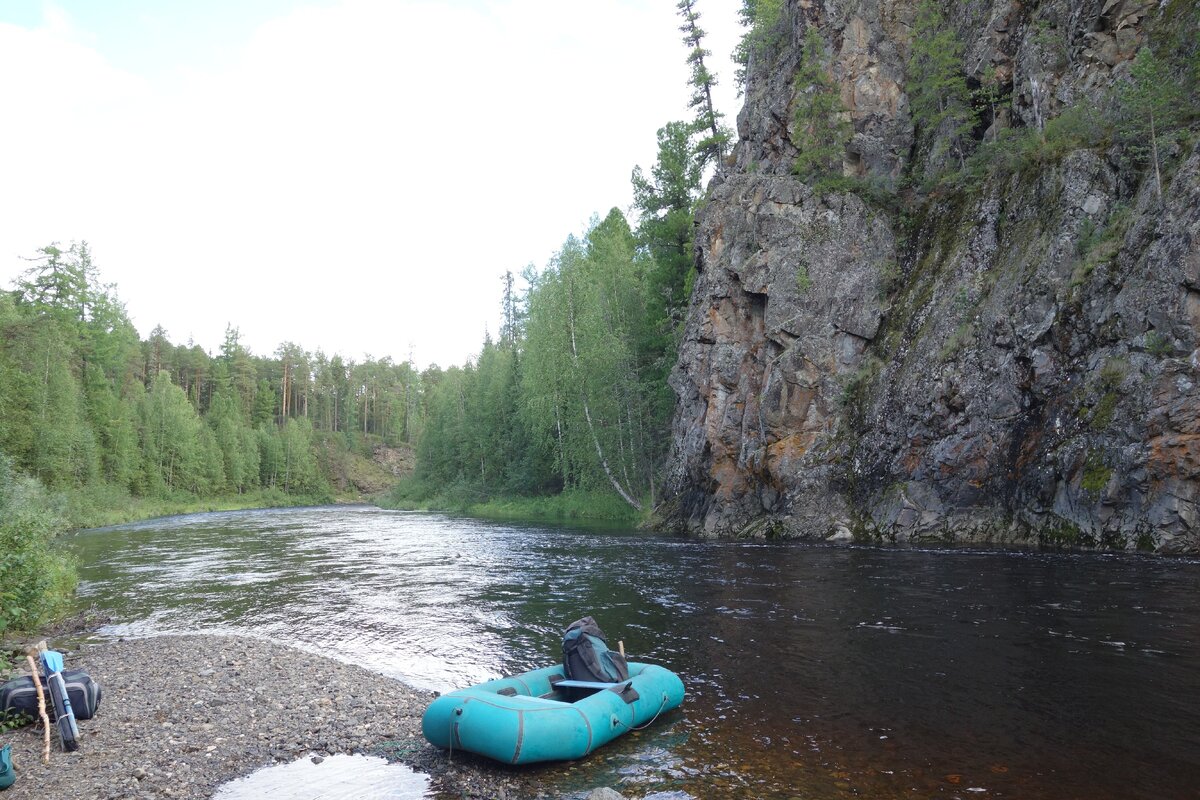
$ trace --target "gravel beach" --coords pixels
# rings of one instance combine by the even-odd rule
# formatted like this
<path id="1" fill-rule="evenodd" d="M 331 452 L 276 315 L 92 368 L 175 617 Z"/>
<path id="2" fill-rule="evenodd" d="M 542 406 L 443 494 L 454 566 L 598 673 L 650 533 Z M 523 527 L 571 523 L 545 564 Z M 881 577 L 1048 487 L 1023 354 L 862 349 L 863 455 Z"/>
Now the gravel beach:
<path id="1" fill-rule="evenodd" d="M 434 797 L 508 799 L 549 797 L 531 771 L 514 770 L 456 753 L 453 758 L 423 741 L 420 717 L 434 696 L 373 672 L 302 651 L 252 639 L 228 636 L 186 635 L 85 644 L 67 655 L 68 669 L 85 668 L 102 687 L 102 701 L 96 718 L 80 722 L 80 749 L 63 754 L 53 742 L 49 767 L 41 762 L 42 736 L 31 727 L 0 733 L 0 745 L 12 744 L 18 780 L 0 796 L 5 800 L 60 798 L 76 800 L 111 800 L 127 798 L 209 798 L 220 785 L 264 767 L 305 757 L 357 753 L 382 756 L 430 775 Z"/>

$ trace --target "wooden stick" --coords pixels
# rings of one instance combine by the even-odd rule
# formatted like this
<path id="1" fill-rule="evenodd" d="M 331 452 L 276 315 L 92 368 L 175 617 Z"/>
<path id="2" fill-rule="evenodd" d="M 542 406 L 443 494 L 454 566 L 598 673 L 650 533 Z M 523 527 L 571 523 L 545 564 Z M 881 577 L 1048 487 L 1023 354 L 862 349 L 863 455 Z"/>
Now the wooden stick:
<path id="1" fill-rule="evenodd" d="M 625 656 L 625 651 L 624 647 L 623 640 L 619 640 L 618 643 L 619 652 L 623 659 Z"/>
<path id="2" fill-rule="evenodd" d="M 46 708 L 44 695 L 40 681 L 34 655 L 37 649 L 30 649 L 27 653 L 27 660 L 30 666 L 32 679 L 38 700 L 38 707 L 44 731 L 44 739 L 43 762 L 48 765 L 50 750 L 50 724 Z"/>

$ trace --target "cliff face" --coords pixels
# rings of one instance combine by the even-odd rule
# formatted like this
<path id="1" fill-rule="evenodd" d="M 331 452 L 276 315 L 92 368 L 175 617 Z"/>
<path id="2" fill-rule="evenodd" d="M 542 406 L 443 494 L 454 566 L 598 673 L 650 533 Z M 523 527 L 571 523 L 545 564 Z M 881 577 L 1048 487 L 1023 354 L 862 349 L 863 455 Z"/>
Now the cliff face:
<path id="1" fill-rule="evenodd" d="M 666 490 L 666 524 L 704 534 L 850 538 L 1022 541 L 1180 551 L 1200 549 L 1200 147 L 1175 144 L 1160 200 L 1150 172 L 1132 168 L 1116 147 L 1078 149 L 1025 165 L 992 182 L 955 191 L 906 192 L 904 181 L 931 171 L 911 121 L 905 75 L 917 0 L 798 0 L 785 6 L 786 42 L 769 58 L 753 64 L 731 164 L 715 179 L 697 227 L 697 281 L 672 384 L 679 397 Z M 1039 129 L 1068 107 L 1112 105 L 1110 90 L 1171 4 L 1150 0 L 973 0 L 956 4 L 950 21 L 964 45 L 963 70 L 973 85 L 996 83 L 1012 91 L 986 115 L 977 137 L 987 140 L 1003 128 Z M 809 25 L 821 33 L 854 131 L 844 165 L 846 174 L 886 190 L 888 202 L 867 191 L 818 193 L 789 172 L 796 153 L 788 130 L 801 42 Z"/>

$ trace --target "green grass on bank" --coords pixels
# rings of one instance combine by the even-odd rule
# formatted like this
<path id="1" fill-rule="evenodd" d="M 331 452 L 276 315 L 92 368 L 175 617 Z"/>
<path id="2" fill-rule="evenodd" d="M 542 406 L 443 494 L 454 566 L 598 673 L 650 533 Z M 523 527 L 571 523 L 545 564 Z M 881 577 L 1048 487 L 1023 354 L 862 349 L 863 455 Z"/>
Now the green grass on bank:
<path id="1" fill-rule="evenodd" d="M 554 495 L 532 496 L 498 496 L 489 494 L 470 484 L 458 483 L 435 489 L 413 477 L 401 482 L 390 492 L 374 499 L 383 508 L 448 512 L 489 519 L 541 522 L 602 522 L 635 527 L 642 521 L 639 513 L 611 492 L 570 490 Z"/>
<path id="2" fill-rule="evenodd" d="M 182 493 L 164 497 L 138 497 L 113 486 L 98 485 L 64 492 L 61 496 L 61 514 L 71 529 L 109 526 L 158 517 L 194 513 L 246 509 L 317 505 L 333 502 L 333 496 L 327 493 L 308 495 L 287 494 L 278 489 L 260 489 L 239 494 L 203 497 Z"/>

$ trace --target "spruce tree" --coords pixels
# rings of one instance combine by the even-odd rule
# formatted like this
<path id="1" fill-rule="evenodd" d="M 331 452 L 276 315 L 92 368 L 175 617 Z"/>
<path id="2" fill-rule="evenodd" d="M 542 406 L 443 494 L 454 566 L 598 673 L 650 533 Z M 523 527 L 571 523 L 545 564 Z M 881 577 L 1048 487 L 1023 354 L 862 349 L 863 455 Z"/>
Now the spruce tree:
<path id="1" fill-rule="evenodd" d="M 840 175 L 846 146 L 853 130 L 840 100 L 839 89 L 828 71 L 823 40 L 815 28 L 809 27 L 806 33 L 799 72 L 796 76 L 791 139 L 799 152 L 792 171 L 806 181 L 818 181 Z"/>
<path id="2" fill-rule="evenodd" d="M 1138 160 L 1148 161 L 1154 171 L 1156 195 L 1161 201 L 1162 185 L 1160 143 L 1164 135 L 1176 129 L 1184 118 L 1184 91 L 1166 64 L 1148 48 L 1142 48 L 1134 60 L 1128 80 L 1121 84 L 1119 91 L 1121 112 L 1118 129 L 1128 151 Z"/>
<path id="3" fill-rule="evenodd" d="M 948 147 L 958 159 L 960 168 L 965 165 L 969 138 L 978 121 L 977 112 L 973 109 L 971 94 L 961 67 L 963 46 L 955 32 L 947 24 L 935 0 L 923 0 L 919 7 L 913 31 L 912 46 L 908 63 L 908 92 L 914 126 L 932 140 L 931 161 L 936 162 Z"/>

